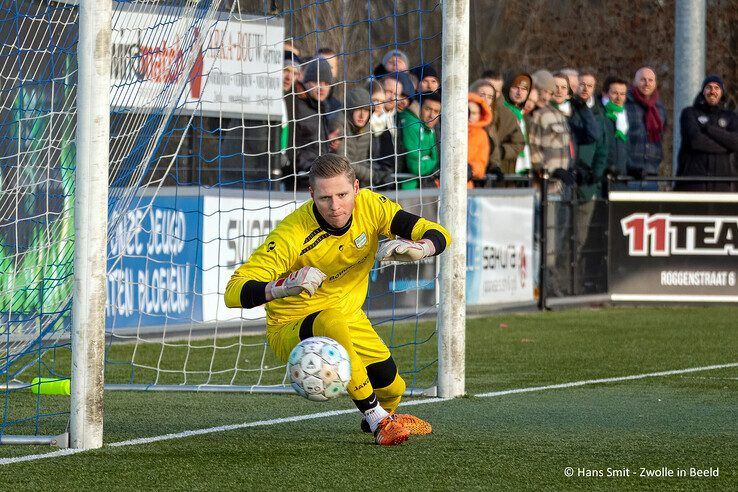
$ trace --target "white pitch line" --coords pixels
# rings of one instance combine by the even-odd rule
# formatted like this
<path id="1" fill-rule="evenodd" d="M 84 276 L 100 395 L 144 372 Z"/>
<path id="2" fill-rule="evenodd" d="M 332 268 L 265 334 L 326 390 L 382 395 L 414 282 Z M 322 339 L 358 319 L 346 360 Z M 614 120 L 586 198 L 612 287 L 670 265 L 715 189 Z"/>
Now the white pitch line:
<path id="1" fill-rule="evenodd" d="M 107 447 L 120 447 L 138 445 L 221 432 L 309 420 L 355 413 L 356 409 L 346 409 L 251 422 L 213 427 L 157 436 L 110 443 Z M 506 390 L 476 394 L 472 396 L 483 398 L 556 389 L 560 389 L 590 385 L 642 379 L 652 377 L 659 377 L 703 371 L 738 367 L 738 362 L 734 363 L 665 371 L 618 377 L 588 380 L 552 385 Z M 17 463 L 77 454 L 86 451 L 79 449 L 62 449 L 52 452 L 0 459 L 0 466 Z M 428 399 L 407 401 L 402 403 L 401 406 L 411 406 L 449 401 L 451 398 L 430 398 Z"/>
<path id="2" fill-rule="evenodd" d="M 490 397 L 549 390 L 584 386 L 587 385 L 608 383 L 642 379 L 653 377 L 659 377 L 720 369 L 738 367 L 738 362 L 734 363 L 724 364 L 692 368 L 665 371 L 626 376 L 599 379 L 587 380 L 544 386 L 515 389 L 476 394 L 475 397 Z"/>

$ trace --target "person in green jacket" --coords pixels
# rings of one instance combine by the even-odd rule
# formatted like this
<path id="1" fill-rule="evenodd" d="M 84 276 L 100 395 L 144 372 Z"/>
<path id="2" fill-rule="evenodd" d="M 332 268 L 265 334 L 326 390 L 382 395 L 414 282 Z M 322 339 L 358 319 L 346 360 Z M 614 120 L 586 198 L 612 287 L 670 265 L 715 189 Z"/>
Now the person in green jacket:
<path id="1" fill-rule="evenodd" d="M 405 152 L 406 172 L 420 178 L 406 180 L 401 182 L 401 189 L 416 189 L 420 187 L 436 187 L 436 181 L 438 177 L 439 161 L 435 128 L 440 120 L 441 102 L 440 92 L 434 92 L 420 94 L 420 116 L 418 116 L 408 107 L 398 115 L 398 126 L 401 131 L 402 142 Z"/>

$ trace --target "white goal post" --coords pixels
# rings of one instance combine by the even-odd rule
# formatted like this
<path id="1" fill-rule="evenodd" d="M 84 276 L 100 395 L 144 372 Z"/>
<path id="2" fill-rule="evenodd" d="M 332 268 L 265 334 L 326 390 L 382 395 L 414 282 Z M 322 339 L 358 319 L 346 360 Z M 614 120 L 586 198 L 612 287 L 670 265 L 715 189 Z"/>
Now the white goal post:
<path id="1" fill-rule="evenodd" d="M 79 4 L 79 20 L 76 155 L 76 171 L 74 277 L 74 290 L 72 308 L 72 357 L 71 392 L 70 447 L 75 448 L 91 449 L 101 447 L 103 438 L 103 397 L 104 375 L 107 233 L 108 211 L 108 168 L 110 113 L 111 27 L 112 9 L 111 0 L 81 0 Z"/>
<path id="2" fill-rule="evenodd" d="M 439 313 L 438 318 L 438 397 L 458 397 L 465 393 L 465 332 L 466 310 L 466 243 L 467 227 L 466 158 L 468 151 L 467 128 L 467 112 L 463 110 L 467 105 L 469 58 L 469 0 L 444 0 L 443 5 L 443 51 L 442 55 L 443 77 L 442 129 L 441 133 L 444 164 L 441 169 L 441 192 L 440 215 L 441 222 L 448 228 L 453 240 L 449 249 L 441 256 Z"/>

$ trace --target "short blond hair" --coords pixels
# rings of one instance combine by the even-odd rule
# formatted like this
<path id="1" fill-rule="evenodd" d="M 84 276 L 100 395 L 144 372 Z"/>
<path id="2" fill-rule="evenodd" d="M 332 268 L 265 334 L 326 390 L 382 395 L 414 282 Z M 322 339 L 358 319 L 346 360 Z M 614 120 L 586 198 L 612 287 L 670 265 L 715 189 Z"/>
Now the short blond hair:
<path id="1" fill-rule="evenodd" d="M 350 183 L 354 183 L 356 178 L 354 169 L 347 157 L 331 153 L 327 153 L 317 157 L 313 162 L 309 172 L 309 185 L 314 188 L 316 178 L 330 178 L 344 174 L 348 179 Z"/>

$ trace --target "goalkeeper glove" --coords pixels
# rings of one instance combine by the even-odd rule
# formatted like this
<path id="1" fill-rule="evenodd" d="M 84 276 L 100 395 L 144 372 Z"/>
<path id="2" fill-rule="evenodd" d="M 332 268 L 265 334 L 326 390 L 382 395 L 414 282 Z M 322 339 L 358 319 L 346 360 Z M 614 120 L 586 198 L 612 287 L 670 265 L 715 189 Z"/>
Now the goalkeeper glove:
<path id="1" fill-rule="evenodd" d="M 325 279 L 326 275 L 317 268 L 309 266 L 305 266 L 298 270 L 289 274 L 288 276 L 269 283 L 267 288 L 273 299 L 281 298 L 289 296 L 299 295 L 304 291 L 312 296 Z"/>
<path id="2" fill-rule="evenodd" d="M 417 242 L 403 239 L 396 239 L 385 242 L 378 250 L 375 256 L 376 261 L 387 261 L 410 262 L 419 260 L 432 255 L 435 251 L 435 249 L 430 241 L 426 240 L 422 240 Z"/>

